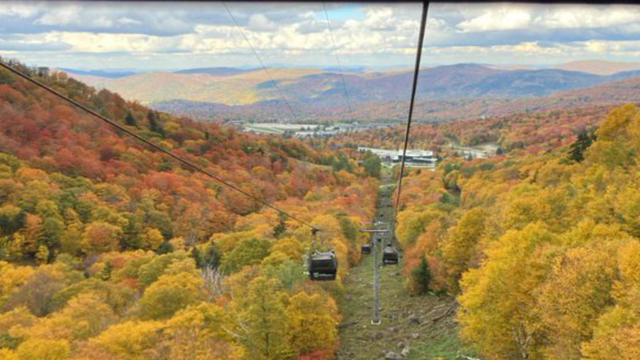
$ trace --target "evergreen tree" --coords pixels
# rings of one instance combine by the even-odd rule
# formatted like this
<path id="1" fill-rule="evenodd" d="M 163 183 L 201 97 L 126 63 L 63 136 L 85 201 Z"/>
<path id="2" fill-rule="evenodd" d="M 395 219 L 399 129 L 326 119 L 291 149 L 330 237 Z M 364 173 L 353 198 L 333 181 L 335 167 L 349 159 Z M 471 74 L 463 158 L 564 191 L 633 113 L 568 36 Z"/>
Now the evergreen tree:
<path id="1" fill-rule="evenodd" d="M 159 122 L 158 116 L 157 113 L 152 110 L 149 110 L 147 116 L 147 117 L 149 121 L 149 127 L 151 131 L 158 133 L 164 136 L 165 132 L 164 129 Z"/>
<path id="2" fill-rule="evenodd" d="M 207 247 L 203 256 L 203 265 L 213 269 L 217 268 L 220 265 L 221 255 L 215 243 L 210 243 Z"/>
<path id="3" fill-rule="evenodd" d="M 130 111 L 128 111 L 125 117 L 125 121 L 126 125 L 133 126 L 137 126 L 137 121 Z"/>
<path id="4" fill-rule="evenodd" d="M 174 251 L 174 250 L 173 246 L 169 242 L 165 240 L 160 244 L 156 250 L 157 253 L 160 254 L 166 254 Z"/>
<path id="5" fill-rule="evenodd" d="M 412 272 L 412 280 L 416 287 L 418 293 L 425 293 L 430 290 L 429 284 L 431 280 L 431 274 L 427 260 L 423 257 L 421 262 L 419 266 L 415 268 Z"/>
<path id="6" fill-rule="evenodd" d="M 570 146 L 569 157 L 572 161 L 580 162 L 584 160 L 584 151 L 589 148 L 595 139 L 595 134 L 593 130 L 589 132 L 585 130 L 578 134 L 577 140 Z"/>
<path id="7" fill-rule="evenodd" d="M 274 228 L 274 237 L 278 238 L 286 231 L 286 227 L 285 218 L 283 214 L 280 214 L 279 218 L 279 222 Z"/>
<path id="8" fill-rule="evenodd" d="M 379 178 L 380 176 L 381 166 L 381 162 L 379 157 L 372 153 L 368 152 L 363 162 L 363 166 L 368 176 Z"/>
<path id="9" fill-rule="evenodd" d="M 191 251 L 190 255 L 194 260 L 195 263 L 198 268 L 202 269 L 204 266 L 204 262 L 203 257 L 201 253 L 198 249 L 198 248 L 194 246 Z"/>
<path id="10" fill-rule="evenodd" d="M 105 266 L 102 270 L 100 274 L 100 278 L 105 281 L 108 281 L 111 277 L 112 270 L 112 266 L 111 262 L 107 262 Z"/>

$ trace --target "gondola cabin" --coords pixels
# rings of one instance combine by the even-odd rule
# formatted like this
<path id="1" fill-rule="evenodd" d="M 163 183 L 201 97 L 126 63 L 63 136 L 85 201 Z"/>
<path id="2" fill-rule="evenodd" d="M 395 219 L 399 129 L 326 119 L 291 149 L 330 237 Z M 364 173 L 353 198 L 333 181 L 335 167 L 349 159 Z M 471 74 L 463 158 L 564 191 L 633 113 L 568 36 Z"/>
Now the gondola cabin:
<path id="1" fill-rule="evenodd" d="M 309 271 L 310 279 L 314 281 L 335 280 L 337 272 L 338 263 L 334 251 L 322 252 L 316 252 L 310 256 L 309 263 Z"/>
<path id="2" fill-rule="evenodd" d="M 385 265 L 394 264 L 398 264 L 398 253 L 396 249 L 390 244 L 387 244 L 383 251 L 383 264 Z"/>
<path id="3" fill-rule="evenodd" d="M 371 242 L 367 243 L 366 243 L 361 246 L 361 253 L 364 254 L 370 254 L 371 252 L 372 246 Z"/>

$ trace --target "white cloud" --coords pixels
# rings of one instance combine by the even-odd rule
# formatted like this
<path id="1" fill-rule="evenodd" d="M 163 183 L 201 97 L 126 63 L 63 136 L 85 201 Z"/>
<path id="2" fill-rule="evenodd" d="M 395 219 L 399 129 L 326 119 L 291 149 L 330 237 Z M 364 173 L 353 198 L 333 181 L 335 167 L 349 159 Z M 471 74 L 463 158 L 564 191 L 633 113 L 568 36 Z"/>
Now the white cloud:
<path id="1" fill-rule="evenodd" d="M 559 8 L 551 9 L 536 18 L 534 22 L 535 26 L 541 26 L 547 28 L 559 29 L 566 28 L 591 28 L 608 27 L 622 25 L 627 23 L 640 21 L 640 8 L 636 6 L 610 6 L 605 8 L 601 6 L 593 7 L 588 7 L 576 5 L 569 5 Z"/>
<path id="2" fill-rule="evenodd" d="M 125 25 L 138 25 L 142 24 L 142 22 L 138 20 L 133 19 L 128 17 L 123 17 L 117 20 L 118 24 Z"/>
<path id="3" fill-rule="evenodd" d="M 71 4 L 65 4 L 65 5 L 55 8 L 48 11 L 38 19 L 34 22 L 37 24 L 46 25 L 68 25 L 77 22 L 80 18 L 80 12 L 81 8 L 79 6 Z M 93 19 L 82 19 L 85 21 L 90 21 Z"/>
<path id="4" fill-rule="evenodd" d="M 190 55 L 192 60 L 202 56 L 225 65 L 234 64 L 241 58 L 256 62 L 249 45 L 218 3 L 177 6 L 173 4 L 135 3 L 125 9 L 108 3 L 86 3 L 81 6 L 71 3 L 46 3 L 42 5 L 8 3 L 0 8 L 0 16 L 13 16 L 14 30 L 0 35 L 16 46 L 22 41 L 30 47 L 49 42 L 61 45 L 45 49 L 61 57 L 120 56 L 131 61 L 147 56 L 156 61 L 163 55 L 168 63 L 183 62 Z M 540 62 L 574 56 L 609 57 L 614 55 L 627 58 L 640 50 L 627 39 L 640 38 L 640 6 L 537 5 L 533 4 L 438 4 L 430 7 L 426 38 L 427 56 L 453 62 Z M 322 7 L 318 4 L 247 4 L 232 5 L 233 13 L 243 26 L 242 31 L 266 63 L 290 63 L 311 64 L 323 62 L 336 67 L 335 53 L 340 56 L 344 65 L 402 62 L 411 63 L 415 53 L 419 24 L 420 6 L 416 4 L 327 5 L 334 41 L 332 41 Z"/>
<path id="5" fill-rule="evenodd" d="M 38 3 L 18 3 L 4 2 L 0 8 L 0 16 L 12 17 L 29 18 L 39 13 L 40 11 L 39 9 L 42 4 Z"/>
<path id="6" fill-rule="evenodd" d="M 250 16 L 248 25 L 250 29 L 254 30 L 263 31 L 273 31 L 277 29 L 278 25 L 274 22 L 270 20 L 263 14 L 255 14 Z"/>
<path id="7" fill-rule="evenodd" d="M 462 32 L 473 32 L 496 31 L 523 29 L 537 30 L 548 29 L 600 28 L 617 26 L 640 21 L 640 7 L 636 6 L 608 5 L 587 6 L 583 5 L 549 5 L 544 7 L 528 4 L 524 5 L 514 4 L 502 4 L 498 5 L 485 5 L 482 10 L 476 5 L 467 10 L 462 12 L 466 18 L 455 26 Z"/>
<path id="8" fill-rule="evenodd" d="M 481 15 L 461 22 L 457 26 L 461 31 L 466 32 L 520 29 L 528 26 L 531 21 L 531 15 L 529 9 L 519 7 L 512 5 L 503 5 L 498 8 L 490 8 Z"/>

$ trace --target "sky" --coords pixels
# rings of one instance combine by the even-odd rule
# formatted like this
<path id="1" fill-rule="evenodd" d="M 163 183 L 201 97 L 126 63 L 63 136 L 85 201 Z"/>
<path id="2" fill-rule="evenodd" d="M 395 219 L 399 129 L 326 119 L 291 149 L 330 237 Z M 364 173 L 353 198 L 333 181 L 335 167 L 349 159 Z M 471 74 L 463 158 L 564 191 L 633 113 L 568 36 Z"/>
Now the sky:
<path id="1" fill-rule="evenodd" d="M 403 68 L 413 66 L 418 34 L 421 4 L 379 3 L 281 3 L 200 2 L 194 3 L 112 2 L 12 2 L 0 1 L 0 56 L 17 59 L 30 65 L 87 70 L 109 70 L 162 71 L 204 67 L 260 67 L 260 62 L 268 66 Z M 640 61 L 640 5 L 568 5 L 487 3 L 483 4 L 435 3 L 429 9 L 422 67 L 460 63 L 545 66 L 576 60 Z"/>

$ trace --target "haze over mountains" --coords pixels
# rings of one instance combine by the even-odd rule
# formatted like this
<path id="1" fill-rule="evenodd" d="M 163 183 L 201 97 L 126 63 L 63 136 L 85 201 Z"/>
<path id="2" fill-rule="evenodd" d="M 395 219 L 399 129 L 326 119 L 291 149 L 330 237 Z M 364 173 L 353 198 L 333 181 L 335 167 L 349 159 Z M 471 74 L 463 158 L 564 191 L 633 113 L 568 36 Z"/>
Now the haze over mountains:
<path id="1" fill-rule="evenodd" d="M 97 88 L 106 88 L 161 110 L 203 119 L 239 118 L 245 120 L 279 120 L 283 121 L 322 120 L 335 116 L 365 120 L 395 119 L 396 115 L 388 109 L 409 99 L 412 75 L 410 70 L 340 72 L 309 68 L 291 68 L 245 69 L 229 67 L 180 70 L 175 72 L 153 72 L 112 76 L 64 69 L 72 76 Z M 603 85 L 606 90 L 633 87 L 634 81 L 607 87 L 620 81 L 640 76 L 640 63 L 621 63 L 601 61 L 579 61 L 542 69 L 531 69 L 521 66 L 512 67 L 472 64 L 459 64 L 425 68 L 421 70 L 417 96 L 419 101 L 432 104 L 423 110 L 435 120 L 449 119 L 437 109 L 451 103 L 469 105 L 482 100 L 495 114 L 497 105 L 520 103 L 525 104 L 533 99 L 554 96 L 556 100 L 544 100 L 541 104 L 562 103 L 565 99 L 562 93 Z M 485 115 L 486 111 L 470 111 L 474 115 Z M 599 98 L 606 102 L 613 95 Z M 346 84 L 346 95 L 342 83 Z M 403 116 L 400 106 L 399 117 Z"/>

